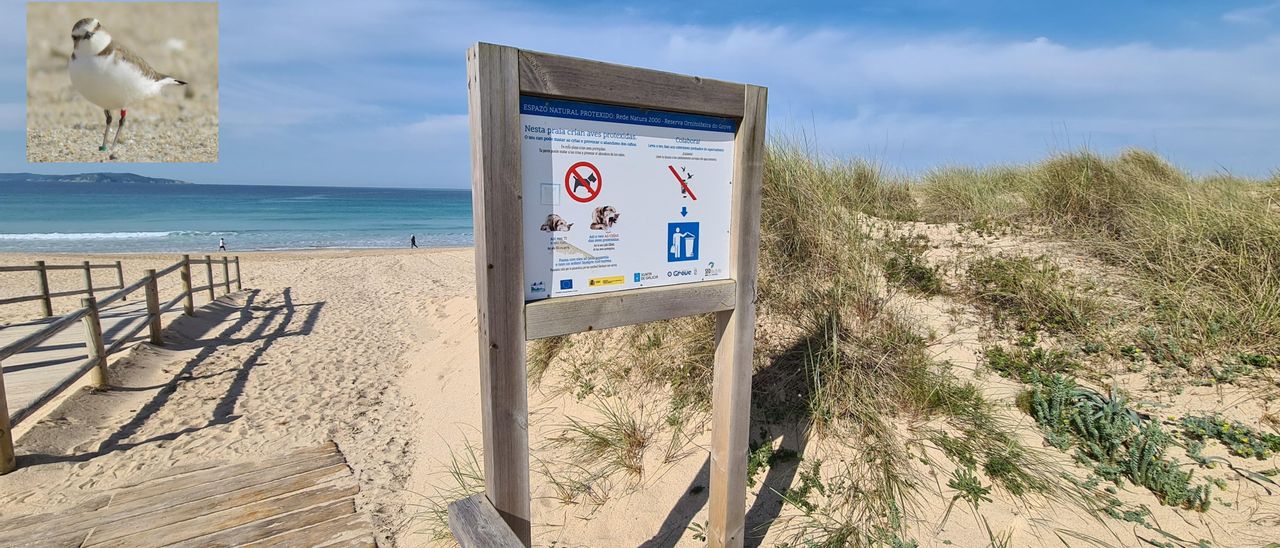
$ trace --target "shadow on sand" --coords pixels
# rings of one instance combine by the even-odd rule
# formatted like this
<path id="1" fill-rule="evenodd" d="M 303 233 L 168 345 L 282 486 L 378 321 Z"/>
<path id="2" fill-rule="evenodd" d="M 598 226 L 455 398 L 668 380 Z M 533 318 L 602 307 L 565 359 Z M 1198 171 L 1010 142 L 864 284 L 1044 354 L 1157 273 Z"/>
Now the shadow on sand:
<path id="1" fill-rule="evenodd" d="M 765 367 L 755 372 L 752 379 L 752 405 L 749 438 L 761 444 L 778 441 L 780 447 L 794 451 L 798 458 L 773 464 L 759 485 L 759 494 L 746 512 L 744 547 L 758 548 L 780 514 L 783 504 L 783 496 L 791 487 L 799 470 L 805 447 L 813 424 L 808 405 L 810 395 L 801 360 L 809 348 L 810 341 L 802 340 L 776 357 Z M 640 546 L 647 548 L 674 547 L 685 534 L 697 513 L 706 505 L 709 494 L 710 459 L 709 454 L 680 499 L 670 511 L 656 534 Z"/>
<path id="2" fill-rule="evenodd" d="M 69 455 L 29 454 L 19 456 L 20 466 L 32 466 L 49 463 L 86 461 L 107 454 L 147 444 L 171 440 L 213 426 L 231 423 L 239 418 L 234 412 L 237 403 L 243 395 L 250 374 L 265 353 L 281 338 L 306 335 L 311 332 L 325 302 L 298 304 L 293 303 L 291 287 L 282 291 L 283 303 L 277 306 L 258 306 L 254 304 L 260 296 L 258 289 L 243 292 L 243 305 L 227 299 L 212 302 L 198 310 L 196 316 L 176 318 L 166 329 L 165 349 L 179 351 L 197 350 L 196 354 L 187 360 L 179 372 L 165 384 L 153 386 L 111 386 L 104 391 L 104 395 L 157 391 L 155 395 L 138 409 L 133 417 L 114 432 L 93 451 Z M 185 428 L 139 440 L 131 440 L 149 419 L 165 406 L 183 383 L 225 375 L 233 371 L 234 375 L 204 425 Z M 234 368 L 199 376 L 192 375 L 194 371 L 220 350 L 237 345 L 259 343 L 251 354 Z M 248 334 L 236 336 L 247 328 L 251 328 Z M 307 312 L 298 317 L 303 308 Z"/>

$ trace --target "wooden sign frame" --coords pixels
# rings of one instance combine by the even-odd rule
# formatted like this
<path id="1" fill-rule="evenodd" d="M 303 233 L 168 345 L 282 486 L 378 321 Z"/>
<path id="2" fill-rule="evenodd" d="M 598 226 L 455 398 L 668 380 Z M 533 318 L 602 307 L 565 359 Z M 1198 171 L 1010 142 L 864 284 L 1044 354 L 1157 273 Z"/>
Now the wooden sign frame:
<path id="1" fill-rule="evenodd" d="M 467 54 L 482 407 L 485 497 L 522 545 L 531 543 L 527 384 L 525 345 L 527 340 L 705 313 L 716 314 L 708 541 L 711 546 L 743 545 L 751 378 L 754 352 L 755 309 L 767 88 L 478 43 Z M 723 117 L 736 119 L 730 237 L 730 279 L 549 299 L 527 303 L 524 297 L 520 95 L 527 95 Z M 451 528 L 458 534 L 459 526 L 451 514 Z"/>

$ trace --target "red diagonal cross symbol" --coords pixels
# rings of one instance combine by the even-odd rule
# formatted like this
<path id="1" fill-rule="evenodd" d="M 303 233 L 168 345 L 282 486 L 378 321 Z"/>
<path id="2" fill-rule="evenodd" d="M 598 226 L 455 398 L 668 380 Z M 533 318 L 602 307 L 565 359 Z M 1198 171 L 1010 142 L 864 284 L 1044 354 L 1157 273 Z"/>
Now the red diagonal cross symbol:
<path id="1" fill-rule="evenodd" d="M 669 165 L 670 171 L 680 184 L 683 190 L 689 195 L 692 200 L 697 200 L 696 196 L 687 184 L 685 180 L 680 177 L 680 176 L 674 167 Z"/>

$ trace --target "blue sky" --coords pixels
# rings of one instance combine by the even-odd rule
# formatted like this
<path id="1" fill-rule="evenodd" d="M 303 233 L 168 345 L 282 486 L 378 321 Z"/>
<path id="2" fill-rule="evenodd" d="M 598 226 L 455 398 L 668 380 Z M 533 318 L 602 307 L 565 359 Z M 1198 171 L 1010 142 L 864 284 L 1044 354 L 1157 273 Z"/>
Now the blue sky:
<path id="1" fill-rule="evenodd" d="M 464 51 L 472 42 L 481 41 L 769 86 L 771 132 L 831 155 L 867 157 L 907 173 L 950 164 L 981 165 L 1033 161 L 1053 152 L 1087 147 L 1107 154 L 1129 146 L 1152 148 L 1194 173 L 1227 172 L 1264 177 L 1280 165 L 1280 0 L 1245 2 L 1091 0 L 1074 2 L 970 0 L 823 2 L 804 5 L 752 0 L 621 4 L 613 2 L 441 2 L 410 0 L 224 0 L 220 3 L 221 161 L 217 164 L 26 164 L 25 159 L 25 1 L 0 0 L 0 171 L 75 172 L 90 170 L 128 171 L 209 183 L 467 187 L 469 178 Z"/>

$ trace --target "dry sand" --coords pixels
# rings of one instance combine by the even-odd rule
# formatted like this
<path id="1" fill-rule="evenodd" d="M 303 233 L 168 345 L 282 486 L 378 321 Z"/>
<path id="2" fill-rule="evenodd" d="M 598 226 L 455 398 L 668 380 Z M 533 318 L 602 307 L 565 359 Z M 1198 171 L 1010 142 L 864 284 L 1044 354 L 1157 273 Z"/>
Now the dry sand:
<path id="1" fill-rule="evenodd" d="M 161 95 L 129 107 L 121 145 L 114 150 L 120 162 L 216 162 L 218 158 L 218 24 L 216 3 L 28 3 L 27 50 L 27 161 L 32 162 L 108 162 L 108 152 L 99 152 L 105 120 L 101 109 L 78 94 L 72 86 L 67 71 L 72 49 L 70 33 L 73 24 L 81 18 L 96 17 L 111 33 L 114 40 L 145 59 L 156 70 L 188 82 L 187 86 L 169 86 Z"/>
<path id="2" fill-rule="evenodd" d="M 111 384 L 129 390 L 80 391 L 18 439 L 19 470 L 0 479 L 0 518 L 61 509 L 103 491 L 167 470 L 212 462 L 267 456 L 333 439 L 345 454 L 361 483 L 360 508 L 373 514 L 386 545 L 429 545 L 427 503 L 449 482 L 444 473 L 451 454 L 461 453 L 467 441 L 478 443 L 480 425 L 472 249 L 443 250 L 315 251 L 241 254 L 246 288 L 194 318 L 175 320 L 167 331 L 165 348 L 142 343 L 113 361 Z M 659 448 L 645 454 L 645 476 L 636 483 L 618 482 L 606 490 L 602 504 L 563 505 L 544 474 L 533 474 L 534 544 L 565 546 L 701 546 L 688 526 L 705 524 L 707 431 L 694 427 L 683 458 L 665 464 Z M 1186 538 L 1213 538 L 1216 545 L 1249 545 L 1275 531 L 1276 502 L 1244 481 L 1232 481 L 1231 489 L 1218 496 L 1235 502 L 1202 515 L 1152 505 L 1161 526 Z M 1058 504 L 1025 508 L 998 495 L 981 510 L 997 532 L 1010 531 L 1013 545 L 1062 545 L 1054 531 L 1069 531 L 1119 546 L 1135 545 L 1150 532 L 1118 521 L 1108 525 Z M 974 515 L 962 505 L 939 527 L 953 493 L 942 475 L 922 489 L 918 522 L 909 527 L 922 546 L 977 546 L 990 541 Z M 982 333 L 976 314 L 954 312 L 955 303 L 929 300 L 902 303 L 924 318 L 921 325 L 943 334 L 934 350 L 963 370 L 974 370 Z M 588 417 L 593 411 L 572 395 L 531 390 L 533 466 L 570 466 L 546 443 L 573 417 Z M 747 502 L 757 520 L 780 514 L 774 489 L 785 490 L 795 467 L 777 466 L 754 487 Z M 135 279 L 142 269 L 171 265 L 174 255 L 40 256 L 57 263 L 123 259 L 128 279 Z M 832 462 L 849 456 L 790 434 L 778 442 Z M 989 397 L 1008 402 L 1016 387 L 993 376 L 975 377 Z M 35 291 L 34 277 L 27 273 L 0 278 L 4 296 Z M 1043 441 L 1031 420 L 1008 404 L 1002 415 L 1025 426 L 1025 444 L 1038 448 Z M 0 307 L 0 321 L 29 317 L 38 311 L 34 304 Z M 579 339 L 574 352 L 607 352 L 608 336 Z M 631 399 L 628 404 L 660 419 L 666 403 Z M 784 526 L 770 528 L 762 545 L 786 540 Z M 0 253 L 0 264 L 24 264 L 36 257 Z M 1149 494 L 1130 488 L 1120 493 L 1127 500 L 1151 503 Z M 75 286 L 80 280 L 71 274 L 53 281 L 55 290 Z M 162 299 L 177 289 L 173 278 L 160 288 Z"/>

